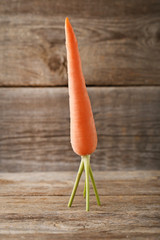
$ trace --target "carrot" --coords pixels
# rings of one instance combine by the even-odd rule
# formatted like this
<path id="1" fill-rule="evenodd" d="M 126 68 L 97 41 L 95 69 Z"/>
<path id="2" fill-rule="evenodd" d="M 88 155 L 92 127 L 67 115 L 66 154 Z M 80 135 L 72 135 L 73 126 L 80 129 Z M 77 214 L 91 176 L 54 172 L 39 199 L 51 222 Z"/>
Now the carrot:
<path id="1" fill-rule="evenodd" d="M 78 173 L 68 205 L 70 207 L 72 204 L 79 182 L 81 176 L 84 169 L 85 169 L 85 177 L 84 198 L 86 195 L 86 210 L 89 211 L 89 175 L 90 175 L 93 185 L 97 200 L 98 205 L 100 205 L 100 202 L 96 187 L 91 168 L 90 163 L 90 154 L 94 152 L 96 148 L 97 144 L 97 135 L 90 100 L 86 88 L 84 76 L 83 77 L 81 62 L 79 53 L 77 40 L 72 27 L 70 23 L 68 18 L 66 18 L 65 23 L 66 45 L 67 54 L 68 72 L 69 101 L 70 111 L 70 126 L 71 144 L 73 149 L 75 153 L 81 156 L 81 161 Z"/>

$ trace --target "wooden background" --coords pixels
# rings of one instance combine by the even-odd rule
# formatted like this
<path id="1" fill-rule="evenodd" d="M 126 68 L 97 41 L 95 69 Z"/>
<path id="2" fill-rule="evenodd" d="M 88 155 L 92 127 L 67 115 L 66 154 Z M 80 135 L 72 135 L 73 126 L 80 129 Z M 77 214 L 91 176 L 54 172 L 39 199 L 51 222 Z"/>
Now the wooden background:
<path id="1" fill-rule="evenodd" d="M 78 40 L 83 69 L 94 113 L 99 140 L 97 149 L 91 158 L 93 170 L 139 170 L 160 169 L 160 0 L 83 0 L 79 1 L 71 0 L 34 0 L 30 1 L 20 0 L 0 0 L 0 7 L 0 172 L 56 171 L 77 170 L 79 163 L 79 157 L 74 154 L 71 148 L 69 140 L 69 119 L 66 52 L 65 47 L 64 20 L 68 16 L 75 30 Z"/>

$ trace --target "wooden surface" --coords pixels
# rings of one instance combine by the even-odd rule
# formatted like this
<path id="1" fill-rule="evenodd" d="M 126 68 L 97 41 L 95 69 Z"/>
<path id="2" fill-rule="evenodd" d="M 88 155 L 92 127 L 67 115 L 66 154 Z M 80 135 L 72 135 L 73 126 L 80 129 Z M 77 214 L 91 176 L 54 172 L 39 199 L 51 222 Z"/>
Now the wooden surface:
<path id="1" fill-rule="evenodd" d="M 64 20 L 66 16 L 69 16 L 77 35 L 84 73 L 87 85 L 97 85 L 101 86 L 112 85 L 160 85 L 160 19 L 160 0 L 118 0 L 114 1 L 110 0 L 100 0 L 77 1 L 36 0 L 32 1 L 18 0 L 1 0 L 0 15 L 0 86 L 67 86 L 67 69 L 65 45 Z"/>
<path id="2" fill-rule="evenodd" d="M 160 0 L 86 0 L 79 1 L 69 0 L 34 0 L 30 1 L 20 0 L 0 0 L 0 7 L 0 172 L 60 171 L 69 171 L 78 169 L 79 159 L 72 151 L 69 138 L 69 117 L 67 79 L 67 69 L 65 43 L 64 20 L 67 15 L 70 19 L 78 39 L 84 74 L 92 104 L 98 135 L 98 147 L 91 160 L 95 170 L 145 170 L 160 169 L 160 109 L 159 105 L 160 99 L 160 13 Z"/>
<path id="3" fill-rule="evenodd" d="M 0 123 L 0 172 L 33 171 L 53 171 L 76 170 L 79 164 L 80 159 L 73 151 L 70 144 L 69 129 L 68 88 L 26 88 L 9 88 L 0 88 L 0 110 L 1 114 Z M 93 165 L 96 170 L 119 170 L 150 169 L 160 169 L 160 113 L 159 108 L 160 92 L 160 88 L 154 87 L 145 87 L 139 88 L 135 87 L 123 88 L 97 88 L 88 88 L 92 104 L 99 140 L 97 149 L 91 159 Z"/>
<path id="4" fill-rule="evenodd" d="M 97 206 L 95 197 L 91 187 L 90 208 L 90 212 L 85 212 L 85 201 L 82 196 L 84 180 L 84 175 L 81 180 L 72 208 L 68 208 L 67 204 L 76 174 L 75 172 L 25 173 L 0 173 L 0 234 L 1 239 L 80 239 L 148 239 L 154 239 L 158 240 L 160 235 L 160 171 L 136 171 L 126 172 L 122 171 L 114 172 L 94 172 L 95 178 L 101 199 L 102 207 Z"/>

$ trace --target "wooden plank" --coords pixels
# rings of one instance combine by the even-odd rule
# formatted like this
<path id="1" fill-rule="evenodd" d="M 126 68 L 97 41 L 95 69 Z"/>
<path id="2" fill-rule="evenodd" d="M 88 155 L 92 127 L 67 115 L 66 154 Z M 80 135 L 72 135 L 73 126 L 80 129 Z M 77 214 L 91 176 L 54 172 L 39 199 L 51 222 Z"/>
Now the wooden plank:
<path id="1" fill-rule="evenodd" d="M 65 171 L 61 172 L 38 172 L 16 173 L 0 173 L 0 197 L 5 196 L 11 197 L 36 196 L 69 196 L 76 176 L 76 171 L 72 172 Z M 99 194 L 102 196 L 148 196 L 146 195 L 156 196 L 160 194 L 160 171 L 142 171 L 138 170 L 139 171 L 94 171 L 94 175 Z M 84 183 L 84 174 L 83 174 L 77 191 L 76 196 L 81 196 L 83 191 Z M 91 186 L 90 192 L 91 196 L 95 195 Z"/>
<path id="2" fill-rule="evenodd" d="M 69 120 L 68 97 L 68 88 L 0 88 L 0 111 L 1 115 L 0 120 L 0 171 L 10 171 L 14 172 L 19 171 L 32 171 L 77 170 L 80 159 L 72 150 L 69 138 Z M 160 87 L 143 87 L 139 88 L 135 87 L 123 88 L 88 88 L 91 100 L 99 139 L 97 149 L 91 160 L 95 170 L 117 170 L 156 169 L 160 169 L 160 130 L 159 126 L 160 120 L 160 110 L 159 106 L 160 92 Z"/>
<path id="3" fill-rule="evenodd" d="M 50 234 L 44 233 L 24 234 L 0 234 L 1 238 L 4 240 L 10 240 L 8 239 L 15 240 L 19 240 L 20 235 L 22 239 L 25 240 L 33 240 L 31 239 L 40 240 L 38 239 L 49 240 L 51 239 L 56 240 L 68 240 L 72 239 L 77 240 L 85 239 L 87 236 L 87 239 L 91 239 L 91 240 L 95 238 L 96 239 L 100 238 L 101 239 L 106 239 L 106 237 L 109 239 L 124 239 L 128 238 L 131 240 L 139 239 L 140 240 L 147 240 L 145 239 L 152 240 L 159 240 L 159 233 L 136 233 L 130 232 L 126 234 L 127 233 L 111 233 L 108 231 L 98 232 L 100 233 L 95 232 L 91 231 L 93 232 L 83 233 L 79 232 L 78 234 L 74 233 L 64 233 L 66 234 L 54 233 Z"/>
<path id="4" fill-rule="evenodd" d="M 102 188 L 100 195 L 102 205 L 97 207 L 95 197 L 91 195 L 90 202 L 90 212 L 85 212 L 85 201 L 82 196 L 82 190 L 81 195 L 77 194 L 74 202 L 72 208 L 67 208 L 68 196 L 64 192 L 64 188 L 68 185 L 68 190 L 71 189 L 73 182 L 73 172 L 27 173 L 4 173 L 0 174 L 0 189 L 5 184 L 7 188 L 10 186 L 11 194 L 7 196 L 1 192 L 0 203 L 0 233 L 3 239 L 10 239 L 10 235 L 14 239 L 30 237 L 27 239 L 51 239 L 67 239 L 71 238 L 78 239 L 84 237 L 88 239 L 106 239 L 107 236 L 110 239 L 148 239 L 158 239 L 160 232 L 160 203 L 159 199 L 160 195 L 160 187 L 154 183 L 160 184 L 160 171 L 145 171 L 119 172 L 96 172 L 97 181 Z M 130 191 L 130 181 L 134 182 L 143 194 L 146 180 L 151 183 L 145 194 L 136 195 L 136 186 L 134 192 Z M 38 188 L 40 193 L 45 188 L 49 188 L 49 184 L 53 194 L 49 196 L 47 192 L 42 195 L 34 195 L 34 190 Z M 117 186 L 115 190 L 115 180 L 124 185 L 125 193 L 119 191 Z M 110 191 L 106 192 L 107 183 L 112 184 L 112 190 L 118 193 L 114 194 Z M 30 187 L 25 189 L 25 196 L 21 190 L 22 185 Z M 58 196 L 53 193 L 59 190 Z M 128 190 L 126 187 L 128 183 Z"/>
<path id="5" fill-rule="evenodd" d="M 95 18 L 106 18 L 114 16 L 130 16 L 154 14 L 159 14 L 160 5 L 158 0 L 151 0 L 153 1 L 148 0 L 144 1 L 145 0 L 132 0 L 128 1 L 124 0 L 114 0 L 116 1 L 108 0 L 102 0 L 100 1 L 96 0 L 90 1 L 92 0 L 81 0 L 81 3 L 77 1 L 72 0 L 68 0 L 64 2 L 64 0 L 59 0 L 58 2 L 55 0 L 33 0 L 32 2 L 28 1 L 20 0 L 22 1 L 16 0 L 10 2 L 10 0 L 1 0 L 1 4 L 0 13 L 3 14 L 8 14 L 12 15 L 17 14 L 29 14 L 49 16 L 55 16 L 56 14 L 65 17 L 66 15 L 86 18 L 90 17 Z"/>
<path id="6" fill-rule="evenodd" d="M 145 233 L 160 233 L 159 212 L 160 209 L 159 196 L 142 196 L 138 197 L 136 196 L 132 197 L 124 196 L 119 198 L 115 197 L 105 196 L 101 197 L 102 201 L 102 207 L 96 206 L 96 201 L 91 198 L 90 204 L 91 206 L 90 211 L 86 217 L 85 206 L 85 200 L 81 197 L 76 197 L 76 202 L 70 210 L 67 206 L 68 197 L 51 197 L 49 196 L 45 197 L 34 197 L 9 197 L 0 197 L 0 207 L 1 211 L 0 216 L 1 221 L 0 224 L 0 232 L 13 234 L 18 233 L 30 233 L 41 232 L 56 233 L 77 232 L 86 231 L 84 232 L 95 231 L 100 232 L 104 231 L 106 232 L 111 231 L 115 232 L 120 229 L 120 233 L 127 234 L 132 230 L 132 232 Z"/>
<path id="7" fill-rule="evenodd" d="M 45 1 L 34 0 L 33 2 L 23 0 L 19 1 L 18 0 L 8 3 L 8 0 L 1 0 L 0 19 L 0 86 L 62 86 L 67 85 L 67 69 L 65 43 L 64 24 L 64 17 L 69 14 L 72 23 L 78 39 L 84 74 L 87 85 L 160 85 L 160 53 L 159 42 L 160 2 L 157 0 L 148 1 L 143 0 L 139 1 L 135 0 L 127 2 L 123 0 L 116 1 L 108 0 L 106 4 L 105 0 L 85 1 L 84 5 L 71 0 L 65 4 L 62 0 L 57 2 L 49 0 Z"/>
<path id="8" fill-rule="evenodd" d="M 53 137 L 47 136 L 39 136 L 39 133 L 36 134 L 32 133 L 30 137 L 20 136 L 10 137 L 5 139 L 1 139 L 0 154 L 0 172 L 7 171 L 7 172 L 50 171 L 60 171 L 67 170 L 65 171 L 77 170 L 80 162 L 80 157 L 75 154 L 71 148 L 69 136 L 65 137 L 57 136 Z M 91 158 L 92 165 L 95 170 L 118 170 L 155 169 L 160 169 L 160 137 L 136 137 L 132 136 L 128 137 L 125 136 L 121 137 L 103 137 L 99 136 L 99 140 L 97 150 L 93 154 Z"/>

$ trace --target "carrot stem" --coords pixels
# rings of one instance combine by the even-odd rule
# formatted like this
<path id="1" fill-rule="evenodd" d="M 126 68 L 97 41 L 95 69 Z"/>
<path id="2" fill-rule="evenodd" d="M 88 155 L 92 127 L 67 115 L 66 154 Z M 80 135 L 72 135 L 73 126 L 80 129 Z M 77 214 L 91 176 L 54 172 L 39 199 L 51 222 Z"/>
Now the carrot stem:
<path id="1" fill-rule="evenodd" d="M 83 171 L 84 169 L 84 163 L 82 159 L 81 161 L 78 172 L 76 178 L 75 182 L 71 195 L 68 203 L 68 207 L 71 207 L 73 200 L 75 196 L 78 185 Z"/>
<path id="2" fill-rule="evenodd" d="M 84 155 L 86 156 L 81 156 L 81 162 L 79 168 L 74 185 L 70 198 L 68 203 L 68 207 L 71 207 L 73 201 L 77 190 L 78 186 L 83 170 L 85 170 L 85 182 L 83 194 L 84 198 L 86 198 L 86 211 L 89 211 L 89 174 L 93 185 L 93 187 L 97 201 L 97 204 L 100 205 L 101 205 L 98 193 L 95 182 L 92 171 L 90 164 L 90 155 Z"/>
<path id="3" fill-rule="evenodd" d="M 89 174 L 90 160 L 90 155 L 84 155 L 86 156 L 82 156 L 83 161 L 84 163 L 85 175 L 86 189 L 86 211 L 89 211 Z"/>
<path id="4" fill-rule="evenodd" d="M 97 200 L 97 204 L 100 206 L 101 205 L 98 193 L 95 182 L 92 171 L 91 166 L 89 166 L 89 172 L 90 176 L 93 186 L 95 194 Z"/>
<path id="5" fill-rule="evenodd" d="M 85 181 L 84 188 L 83 195 L 84 199 L 86 196 L 86 179 Z"/>

